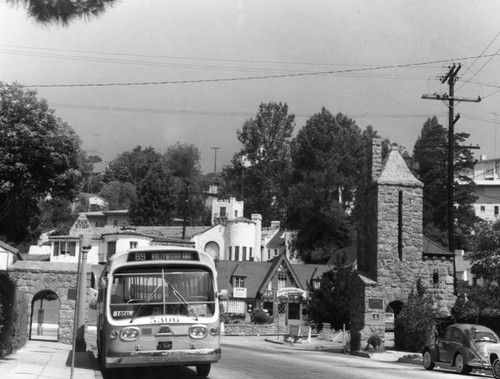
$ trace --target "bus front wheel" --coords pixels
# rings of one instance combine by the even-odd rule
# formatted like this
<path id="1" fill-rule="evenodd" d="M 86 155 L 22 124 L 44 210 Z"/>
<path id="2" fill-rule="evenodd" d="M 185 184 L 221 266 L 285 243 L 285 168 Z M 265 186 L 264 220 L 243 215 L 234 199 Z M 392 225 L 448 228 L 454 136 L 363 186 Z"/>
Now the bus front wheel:
<path id="1" fill-rule="evenodd" d="M 209 375 L 211 367 L 211 364 L 198 364 L 200 365 L 196 365 L 196 369 L 197 375 L 201 377 L 205 377 Z"/>

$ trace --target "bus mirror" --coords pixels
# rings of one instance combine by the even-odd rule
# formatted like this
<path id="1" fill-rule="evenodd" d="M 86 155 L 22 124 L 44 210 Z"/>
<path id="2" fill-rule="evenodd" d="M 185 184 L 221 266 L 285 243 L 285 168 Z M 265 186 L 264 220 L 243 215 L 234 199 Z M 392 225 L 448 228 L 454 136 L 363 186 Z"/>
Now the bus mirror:
<path id="1" fill-rule="evenodd" d="M 99 289 L 105 289 L 107 285 L 107 279 L 105 278 L 101 278 L 99 281 Z"/>
<path id="2" fill-rule="evenodd" d="M 98 291 L 92 288 L 90 288 L 90 297 L 89 308 L 94 310 L 97 309 Z"/>
<path id="3" fill-rule="evenodd" d="M 228 293 L 227 289 L 224 289 L 219 292 L 218 297 L 221 299 L 227 299 L 228 295 Z"/>

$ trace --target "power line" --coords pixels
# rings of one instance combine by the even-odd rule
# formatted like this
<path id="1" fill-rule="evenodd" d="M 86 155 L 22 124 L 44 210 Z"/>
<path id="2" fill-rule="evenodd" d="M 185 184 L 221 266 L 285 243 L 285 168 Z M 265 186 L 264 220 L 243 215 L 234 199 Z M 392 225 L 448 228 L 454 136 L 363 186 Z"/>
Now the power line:
<path id="1" fill-rule="evenodd" d="M 337 70 L 305 72 L 271 75 L 240 77 L 185 80 L 163 81 L 140 82 L 94 83 L 70 84 L 45 84 L 25 85 L 25 87 L 34 88 L 56 88 L 79 87 L 97 87 L 120 86 L 133 86 L 156 85 L 188 84 L 195 83 L 212 83 L 221 82 L 242 81 L 287 78 L 290 77 L 301 77 L 314 76 L 329 75 L 345 73 L 355 73 L 396 68 L 401 68 L 421 66 L 432 64 L 451 62 L 448 60 L 438 60 L 436 61 L 432 61 L 393 65 L 385 65 L 361 68 L 353 68 Z M 461 58 L 465 59 L 469 58 Z"/>
<path id="2" fill-rule="evenodd" d="M 240 117 L 250 117 L 255 116 L 255 112 L 251 111 L 222 111 L 200 110 L 191 110 L 152 108 L 128 107 L 116 106 L 91 105 L 51 102 L 50 105 L 55 107 L 62 108 L 82 110 L 95 110 L 111 112 L 126 112 L 133 113 L 156 114 L 170 114 L 196 116 L 217 116 Z M 366 113 L 352 113 L 344 114 L 348 117 L 353 118 L 420 118 L 429 117 L 429 113 L 410 113 L 402 114 L 380 113 L 372 114 L 364 112 Z M 314 113 L 297 113 L 293 115 L 297 118 L 305 118 L 313 116 Z M 443 116 L 447 113 L 439 113 L 435 116 Z"/>

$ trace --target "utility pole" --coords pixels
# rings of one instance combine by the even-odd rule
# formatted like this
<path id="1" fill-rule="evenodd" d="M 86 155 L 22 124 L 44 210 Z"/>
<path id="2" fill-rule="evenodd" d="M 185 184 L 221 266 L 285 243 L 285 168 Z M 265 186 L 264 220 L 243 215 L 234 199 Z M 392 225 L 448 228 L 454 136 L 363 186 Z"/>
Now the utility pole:
<path id="1" fill-rule="evenodd" d="M 454 202 L 453 198 L 454 174 L 454 151 L 455 147 L 454 130 L 454 125 L 459 119 L 461 115 L 454 116 L 454 110 L 455 102 L 480 102 L 481 98 L 474 99 L 468 98 L 456 98 L 454 95 L 454 85 L 458 79 L 457 75 L 461 68 L 460 64 L 457 65 L 453 64 L 446 75 L 440 78 L 442 84 L 448 83 L 449 89 L 449 94 L 444 94 L 422 95 L 422 99 L 431 100 L 442 100 L 448 107 L 448 161 L 447 184 L 447 196 L 448 236 L 449 250 L 455 255 L 454 224 Z M 456 260 L 454 256 L 453 264 L 454 272 L 454 290 L 456 294 Z"/>
<path id="2" fill-rule="evenodd" d="M 214 149 L 215 157 L 214 170 L 214 174 L 216 173 L 217 165 L 217 150 L 221 149 L 219 148 L 221 147 L 212 147 L 213 151 Z"/>

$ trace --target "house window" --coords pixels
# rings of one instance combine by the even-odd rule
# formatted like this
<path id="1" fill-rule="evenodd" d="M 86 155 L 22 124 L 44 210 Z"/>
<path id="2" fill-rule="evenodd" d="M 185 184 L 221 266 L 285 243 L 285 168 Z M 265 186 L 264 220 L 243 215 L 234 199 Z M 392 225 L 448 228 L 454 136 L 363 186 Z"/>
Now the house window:
<path id="1" fill-rule="evenodd" d="M 274 256 L 278 256 L 278 249 L 274 249 Z"/>
<path id="2" fill-rule="evenodd" d="M 235 218 L 239 217 L 238 216 L 238 210 L 235 210 L 234 215 Z"/>
<path id="3" fill-rule="evenodd" d="M 438 270 L 434 270 L 433 275 L 433 286 L 434 288 L 438 288 L 439 284 L 439 274 Z"/>
<path id="4" fill-rule="evenodd" d="M 485 206 L 480 206 L 480 210 L 481 212 L 485 212 Z"/>
<path id="5" fill-rule="evenodd" d="M 266 311 L 269 316 L 273 316 L 273 302 L 263 302 L 263 310 Z"/>
<path id="6" fill-rule="evenodd" d="M 252 260 L 253 256 L 252 246 L 251 248 L 250 246 L 249 251 L 249 260 Z"/>
<path id="7" fill-rule="evenodd" d="M 300 318 L 300 303 L 289 303 L 288 306 L 288 319 L 297 320 L 301 319 Z"/>
<path id="8" fill-rule="evenodd" d="M 231 262 L 232 259 L 232 248 L 233 247 L 229 246 L 229 257 L 228 257 Z"/>
<path id="9" fill-rule="evenodd" d="M 271 258 L 271 251 L 272 250 L 268 249 L 268 260 L 272 259 Z"/>
<path id="10" fill-rule="evenodd" d="M 285 288 L 287 284 L 287 274 L 285 273 L 279 273 L 278 276 L 278 288 Z"/>
<path id="11" fill-rule="evenodd" d="M 242 260 L 245 261 L 247 260 L 247 256 L 246 258 L 247 252 L 247 247 L 245 246 L 246 247 L 242 247 Z"/>
<path id="12" fill-rule="evenodd" d="M 54 244 L 54 256 L 64 255 L 75 256 L 76 254 L 76 242 L 68 241 L 56 241 Z"/>
<path id="13" fill-rule="evenodd" d="M 500 207 L 496 206 L 494 208 L 494 214 L 497 219 L 499 212 L 499 208 Z"/>
<path id="14" fill-rule="evenodd" d="M 136 241 L 130 241 L 130 249 L 137 248 L 138 244 L 138 242 Z"/>
<path id="15" fill-rule="evenodd" d="M 107 257 L 108 259 L 116 253 L 116 241 L 111 241 L 113 242 L 108 242 L 107 247 Z"/>
<path id="16" fill-rule="evenodd" d="M 241 276 L 235 276 L 233 279 L 233 287 L 238 288 L 245 288 L 245 278 Z"/>
<path id="17" fill-rule="evenodd" d="M 225 217 L 226 215 L 226 207 L 221 207 L 220 210 L 220 217 Z"/>
<path id="18" fill-rule="evenodd" d="M 239 261 L 239 246 L 236 246 L 235 249 L 235 260 L 238 261 Z"/>

